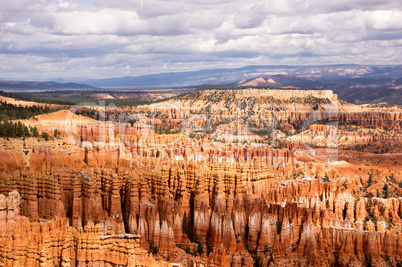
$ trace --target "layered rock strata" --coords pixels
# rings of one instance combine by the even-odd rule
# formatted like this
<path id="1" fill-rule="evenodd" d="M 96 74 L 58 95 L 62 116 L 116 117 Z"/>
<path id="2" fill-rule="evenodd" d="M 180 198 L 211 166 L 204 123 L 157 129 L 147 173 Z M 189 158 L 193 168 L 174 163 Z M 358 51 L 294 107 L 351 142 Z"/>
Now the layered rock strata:
<path id="1" fill-rule="evenodd" d="M 116 266 L 131 266 L 146 265 L 163 266 L 163 262 L 158 262 L 148 255 L 147 251 L 140 249 L 139 235 L 133 234 L 122 234 L 104 233 L 101 224 L 87 223 L 85 227 L 77 229 L 73 227 L 68 226 L 68 220 L 59 217 L 51 220 L 46 220 L 42 219 L 36 222 L 31 222 L 27 217 L 19 215 L 19 207 L 21 199 L 18 191 L 11 191 L 7 196 L 0 194 L 0 255 L 2 266 L 84 266 L 88 265 L 93 266 L 103 266 L 107 265 Z"/>
<path id="2" fill-rule="evenodd" d="M 383 264 L 385 256 L 393 265 L 401 260 L 402 254 L 397 248 L 402 245 L 401 231 L 402 199 L 362 198 L 356 200 L 354 196 L 357 185 L 340 181 L 331 183 L 323 183 L 320 179 L 288 180 L 289 170 L 285 168 L 275 169 L 265 162 L 256 161 L 233 164 L 212 164 L 208 166 L 199 166 L 193 163 L 185 167 L 165 167 L 163 163 L 157 164 L 158 159 L 153 159 L 152 167 L 133 170 L 122 167 L 117 170 L 108 169 L 93 169 L 82 171 L 61 170 L 50 173 L 29 173 L 16 171 L 4 176 L 1 186 L 1 193 L 10 195 L 2 207 L 4 230 L 14 223 L 13 218 L 18 217 L 18 232 L 24 227 L 26 234 L 33 227 L 25 217 L 21 217 L 18 212 L 41 225 L 39 217 L 57 221 L 45 224 L 64 228 L 52 236 L 60 237 L 71 231 L 82 234 L 82 242 L 102 247 L 101 243 L 114 238 L 124 237 L 125 233 L 134 234 L 137 248 L 151 250 L 157 246 L 159 256 L 177 260 L 181 248 L 201 255 L 191 260 L 197 263 L 225 266 L 230 262 L 235 262 L 239 265 L 251 265 L 258 260 L 263 267 L 272 262 L 278 265 L 286 265 L 291 263 L 321 265 L 330 265 L 339 262 L 346 264 Z M 21 203 L 19 211 L 11 203 L 20 201 L 10 189 L 21 191 Z M 47 254 L 41 258 L 54 258 Z M 82 258 L 95 257 L 89 254 Z M 78 253 L 74 258 L 79 261 Z M 5 235 L 12 233 L 8 229 Z"/>

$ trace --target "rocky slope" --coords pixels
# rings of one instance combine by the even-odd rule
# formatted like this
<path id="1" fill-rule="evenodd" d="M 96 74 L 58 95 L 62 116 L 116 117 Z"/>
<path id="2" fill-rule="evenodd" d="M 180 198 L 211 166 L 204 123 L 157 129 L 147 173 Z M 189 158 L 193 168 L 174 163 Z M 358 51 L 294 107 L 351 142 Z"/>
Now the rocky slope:
<path id="1" fill-rule="evenodd" d="M 0 220 L 1 226 L 0 259 L 7 265 L 47 266 L 54 264 L 65 266 L 94 265 L 157 265 L 167 261 L 188 266 L 344 266 L 378 266 L 402 264 L 402 170 L 399 163 L 401 156 L 401 112 L 398 108 L 392 109 L 357 106 L 342 102 L 330 91 L 257 91 L 233 91 L 208 90 L 194 92 L 157 105 L 139 107 L 131 110 L 137 113 L 133 122 L 97 121 L 62 111 L 24 122 L 50 132 L 59 128 L 62 136 L 46 141 L 42 138 L 0 139 Z M 159 134 L 167 127 L 178 132 L 173 134 Z M 267 124 L 272 127 L 262 133 Z"/>

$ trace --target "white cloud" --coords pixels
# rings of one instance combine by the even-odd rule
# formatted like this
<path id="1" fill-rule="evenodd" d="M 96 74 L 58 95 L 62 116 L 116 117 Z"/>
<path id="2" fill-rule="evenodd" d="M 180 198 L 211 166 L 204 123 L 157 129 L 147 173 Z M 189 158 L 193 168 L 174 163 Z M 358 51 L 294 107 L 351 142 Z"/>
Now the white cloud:
<path id="1" fill-rule="evenodd" d="M 402 23 L 401 25 L 402 17 L 402 11 L 398 10 L 376 10 L 372 12 L 367 12 L 367 26 L 375 30 L 401 30 L 402 28 Z"/>
<path id="2" fill-rule="evenodd" d="M 399 54 L 402 36 L 402 6 L 398 0 L 348 0 L 330 1 L 308 0 L 275 0 L 269 1 L 251 0 L 197 0 L 124 0 L 120 1 L 94 0 L 15 0 L 0 2 L 0 78 L 29 79 L 49 79 L 61 77 L 70 79 L 114 77 L 171 71 L 180 71 L 218 67 L 232 67 L 253 64 L 312 64 L 345 63 L 400 64 L 402 58 Z"/>

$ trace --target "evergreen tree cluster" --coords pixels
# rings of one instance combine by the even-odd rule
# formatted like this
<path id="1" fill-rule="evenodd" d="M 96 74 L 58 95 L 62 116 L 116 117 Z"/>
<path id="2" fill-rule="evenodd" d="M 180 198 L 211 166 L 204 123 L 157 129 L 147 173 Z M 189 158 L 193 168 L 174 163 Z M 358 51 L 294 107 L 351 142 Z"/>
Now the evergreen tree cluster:
<path id="1" fill-rule="evenodd" d="M 40 133 L 36 127 L 28 127 L 19 121 L 15 122 L 10 120 L 17 120 L 28 119 L 35 116 L 42 114 L 50 113 L 58 110 L 51 108 L 48 106 L 43 107 L 41 106 L 35 105 L 28 107 L 24 107 L 20 105 L 16 105 L 10 104 L 5 101 L 0 101 L 0 137 L 10 137 L 14 138 L 25 137 L 42 137 L 46 140 L 50 139 L 50 135 L 45 132 Z M 60 136 L 60 132 L 57 130 L 55 130 L 54 134 L 55 138 Z"/>
<path id="2" fill-rule="evenodd" d="M 56 111 L 56 109 L 53 109 L 48 106 L 43 107 L 35 105 L 28 107 L 23 107 L 20 105 L 18 106 L 10 104 L 4 101 L 0 101 L 0 121 L 15 120 L 24 119 L 28 119 L 35 116 L 42 114 L 44 114 Z"/>
<path id="3" fill-rule="evenodd" d="M 155 103 L 167 100 L 169 98 L 162 99 L 158 99 L 154 97 L 136 97 L 117 99 L 104 99 L 100 100 L 89 96 L 95 93 L 110 93 L 107 91 L 69 91 L 48 91 L 39 93 L 37 92 L 24 92 L 16 94 L 14 93 L 7 93 L 0 90 L 0 95 L 24 101 L 30 101 L 47 104 L 54 104 L 71 106 L 72 105 L 76 105 L 84 102 L 91 103 L 98 103 L 99 101 L 103 101 L 106 106 L 113 105 L 118 107 L 127 106 L 135 106 L 147 104 Z"/>
<path id="4" fill-rule="evenodd" d="M 13 122 L 7 121 L 1 122 L 0 120 L 0 137 L 32 137 L 39 137 L 39 133 L 36 127 L 30 127 L 28 128 L 27 126 L 20 122 Z"/>
<path id="5" fill-rule="evenodd" d="M 53 135 L 55 136 L 53 137 L 57 137 L 56 138 L 60 136 L 61 132 L 60 134 L 60 131 L 56 130 L 58 129 L 55 129 Z"/>

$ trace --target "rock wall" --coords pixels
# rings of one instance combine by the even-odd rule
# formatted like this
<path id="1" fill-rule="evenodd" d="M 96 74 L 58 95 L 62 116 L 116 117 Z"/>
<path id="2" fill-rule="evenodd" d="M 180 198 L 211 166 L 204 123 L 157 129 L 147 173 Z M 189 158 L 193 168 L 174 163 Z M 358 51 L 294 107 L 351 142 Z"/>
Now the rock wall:
<path id="1" fill-rule="evenodd" d="M 279 266 L 293 264 L 320 265 L 327 266 L 335 264 L 367 264 L 380 265 L 387 261 L 395 264 L 402 260 L 402 240 L 401 233 L 402 199 L 359 198 L 353 197 L 356 184 L 324 183 L 318 179 L 289 180 L 288 175 L 292 168 L 282 167 L 278 169 L 256 157 L 249 161 L 234 164 L 226 163 L 211 163 L 206 166 L 192 162 L 186 166 L 170 166 L 153 157 L 151 167 L 133 170 L 123 167 L 117 169 L 89 169 L 78 171 L 60 170 L 49 173 L 31 173 L 15 171 L 7 175 L 0 186 L 2 194 L 10 194 L 2 204 L 2 219 L 7 235 L 15 235 L 14 231 L 24 231 L 20 238 L 32 234 L 33 228 L 39 227 L 42 239 L 46 237 L 60 240 L 71 239 L 69 245 L 63 244 L 59 251 L 64 251 L 68 247 L 80 247 L 81 252 L 70 252 L 65 257 L 67 262 L 89 259 L 107 262 L 106 257 L 116 257 L 113 263 L 128 262 L 127 248 L 110 247 L 111 240 L 126 240 L 125 233 L 135 235 L 135 248 L 152 251 L 156 247 L 158 255 L 166 259 L 218 266 L 227 266 L 231 261 L 240 266 L 252 266 L 256 261 L 262 266 L 268 266 L 271 262 Z M 65 255 L 55 249 L 35 256 L 16 259 L 10 256 L 2 256 L 10 260 L 25 261 L 36 265 L 42 262 L 59 262 Z M 21 206 L 7 203 L 19 203 L 18 194 L 9 190 L 21 191 Z M 43 224 L 39 218 L 55 221 Z M 95 247 L 94 252 L 85 252 L 90 247 Z M 121 253 L 126 256 L 116 256 L 112 253 Z M 114 241 L 112 246 L 119 246 L 119 242 Z M 3 245 L 3 251 L 7 250 L 8 245 Z M 250 154 L 263 153 L 257 150 Z M 24 241 L 27 246 L 33 242 Z M 185 249 L 189 254 L 183 255 Z"/>
<path id="2" fill-rule="evenodd" d="M 111 265 L 112 266 L 137 266 L 141 265 L 146 266 L 164 266 L 163 262 L 158 262 L 148 255 L 147 251 L 140 249 L 139 236 L 131 234 L 118 234 L 104 233 L 100 224 L 87 223 L 85 227 L 78 230 L 76 228 L 68 226 L 68 220 L 61 218 L 57 218 L 53 220 L 44 220 L 42 219 L 37 222 L 30 222 L 27 217 L 19 215 L 19 206 L 21 199 L 17 191 L 11 191 L 6 198 L 2 193 L 0 196 L 0 258 L 3 266 L 103 266 Z"/>
<path id="3" fill-rule="evenodd" d="M 321 147 L 337 150 L 337 144 L 350 147 L 376 143 L 396 148 L 400 146 L 402 113 L 397 108 L 393 111 L 367 110 L 337 102 L 336 96 L 326 91 L 301 92 L 285 97 L 285 92 L 229 92 L 213 90 L 201 92 L 197 91 L 158 105 L 131 108 L 145 115 L 137 117 L 135 122 L 122 123 L 87 121 L 68 112 L 60 112 L 41 119 L 43 130 L 50 131 L 63 126 L 62 137 L 45 142 L 39 138 L 1 140 L 0 165 L 0 262 L 7 266 L 46 266 L 53 265 L 70 266 L 159 265 L 162 260 L 189 266 L 366 266 L 402 265 L 402 196 L 400 167 L 396 164 L 398 154 L 382 155 L 391 159 L 381 166 L 371 160 L 356 166 L 343 161 L 330 162 L 326 153 L 320 162 L 309 154 L 319 153 Z M 240 136 L 243 128 L 263 128 L 268 126 L 275 131 L 271 136 L 267 133 L 243 143 L 214 141 L 227 133 Z M 191 137 L 192 129 L 203 129 L 209 122 L 215 134 L 198 133 Z M 169 134 L 155 134 L 167 128 L 181 133 Z M 305 143 L 317 149 L 306 148 Z M 31 121 L 33 126 L 41 122 Z"/>

